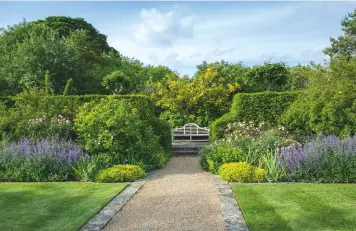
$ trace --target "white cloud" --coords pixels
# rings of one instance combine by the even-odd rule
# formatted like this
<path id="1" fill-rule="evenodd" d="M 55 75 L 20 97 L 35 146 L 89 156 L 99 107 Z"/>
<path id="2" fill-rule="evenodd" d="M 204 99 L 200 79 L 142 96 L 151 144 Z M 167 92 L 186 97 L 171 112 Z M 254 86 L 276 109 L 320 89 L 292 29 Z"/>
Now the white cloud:
<path id="1" fill-rule="evenodd" d="M 176 41 L 183 38 L 193 38 L 194 32 L 194 17 L 191 15 L 184 15 L 176 11 L 161 12 L 156 9 L 143 9 L 140 14 L 140 22 L 133 27 L 134 33 L 134 39 L 139 43 L 144 45 L 171 46 Z"/>
<path id="2" fill-rule="evenodd" d="M 308 6 L 303 9 L 303 5 L 291 5 L 287 7 L 252 8 L 243 10 L 234 9 L 206 13 L 203 11 L 191 13 L 176 8 L 167 10 L 155 9 L 143 9 L 133 22 L 128 24 L 127 30 L 121 28 L 121 32 L 126 30 L 126 33 L 108 37 L 109 43 L 125 55 L 135 57 L 148 64 L 160 64 L 167 65 L 185 74 L 192 74 L 196 66 L 204 60 L 211 62 L 223 59 L 232 62 L 242 61 L 248 64 L 257 64 L 268 60 L 277 61 L 285 61 L 292 64 L 301 63 L 307 63 L 312 60 L 322 61 L 325 57 L 321 50 L 329 44 L 329 37 L 315 29 L 317 25 L 322 23 L 323 18 L 321 13 L 318 17 L 310 18 L 306 16 L 308 12 L 314 12 L 320 4 L 314 7 Z M 330 17 L 331 8 L 324 17 Z"/>

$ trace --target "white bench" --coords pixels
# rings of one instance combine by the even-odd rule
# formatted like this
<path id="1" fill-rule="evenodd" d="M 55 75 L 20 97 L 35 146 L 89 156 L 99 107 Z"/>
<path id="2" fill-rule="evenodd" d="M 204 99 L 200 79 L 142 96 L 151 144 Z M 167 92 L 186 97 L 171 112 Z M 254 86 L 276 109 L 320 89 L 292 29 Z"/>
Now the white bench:
<path id="1" fill-rule="evenodd" d="M 189 123 L 180 128 L 176 128 L 172 130 L 172 145 L 174 150 L 181 149 L 182 149 L 182 152 L 186 151 L 190 149 L 196 150 L 199 149 L 204 146 L 209 145 L 209 139 L 210 129 L 209 129 L 205 127 L 199 127 L 197 124 L 193 123 Z"/>

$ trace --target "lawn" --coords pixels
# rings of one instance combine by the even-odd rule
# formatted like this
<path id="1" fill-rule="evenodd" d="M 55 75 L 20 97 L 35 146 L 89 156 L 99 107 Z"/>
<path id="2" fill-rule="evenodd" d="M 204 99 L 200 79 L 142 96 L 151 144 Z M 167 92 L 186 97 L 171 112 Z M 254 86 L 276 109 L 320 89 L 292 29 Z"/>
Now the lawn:
<path id="1" fill-rule="evenodd" d="M 336 230 L 355 230 L 356 224 L 356 184 L 234 184 L 233 189 L 250 230 L 266 231 L 271 230 L 275 231 L 304 230 L 320 230 L 327 231 Z"/>
<path id="2" fill-rule="evenodd" d="M 24 230 L 28 231 L 33 230 L 39 231 L 60 230 L 66 231 L 77 230 L 83 225 L 92 217 L 114 197 L 127 186 L 124 184 L 113 184 L 83 183 L 68 182 L 64 183 L 0 183 L 0 230 L 9 230 L 13 231 L 18 230 Z"/>

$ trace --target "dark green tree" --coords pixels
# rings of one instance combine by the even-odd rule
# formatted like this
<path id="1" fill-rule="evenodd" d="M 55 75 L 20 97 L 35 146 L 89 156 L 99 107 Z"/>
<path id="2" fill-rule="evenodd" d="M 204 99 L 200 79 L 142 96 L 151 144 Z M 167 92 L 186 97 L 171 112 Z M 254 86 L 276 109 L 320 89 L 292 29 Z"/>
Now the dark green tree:
<path id="1" fill-rule="evenodd" d="M 271 91 L 282 91 L 283 87 L 286 83 L 288 78 L 288 73 L 286 64 L 282 62 L 276 63 L 266 62 L 262 65 L 257 65 L 250 68 L 245 74 L 245 83 L 248 92 Z"/>
<path id="2" fill-rule="evenodd" d="M 0 81 L 5 83 L 1 94 L 16 94 L 21 92 L 22 88 L 21 84 L 25 84 L 30 87 L 43 86 L 43 78 L 47 72 L 51 77 L 53 85 L 53 89 L 55 93 L 62 92 L 66 82 L 71 77 L 76 73 L 75 69 L 78 65 L 74 53 L 74 49 L 59 38 L 58 33 L 44 24 L 35 24 L 24 22 L 10 27 L 6 30 L 3 30 L 0 36 Z"/>
<path id="3" fill-rule="evenodd" d="M 71 32 L 79 30 L 83 30 L 87 31 L 87 39 L 94 47 L 92 49 L 104 51 L 109 52 L 111 49 L 107 42 L 107 36 L 101 33 L 91 24 L 86 21 L 82 18 L 73 18 L 65 16 L 51 16 L 46 18 L 43 20 L 38 20 L 33 23 L 44 24 L 58 32 L 60 37 L 66 37 L 66 38 L 70 36 Z"/>
<path id="4" fill-rule="evenodd" d="M 355 57 L 356 55 L 356 10 L 352 11 L 354 12 L 349 13 L 345 16 L 341 22 L 341 23 L 343 34 L 339 36 L 336 38 L 330 38 L 331 45 L 328 47 L 324 49 L 324 53 L 331 57 L 331 58 L 339 56 L 350 57 Z"/>

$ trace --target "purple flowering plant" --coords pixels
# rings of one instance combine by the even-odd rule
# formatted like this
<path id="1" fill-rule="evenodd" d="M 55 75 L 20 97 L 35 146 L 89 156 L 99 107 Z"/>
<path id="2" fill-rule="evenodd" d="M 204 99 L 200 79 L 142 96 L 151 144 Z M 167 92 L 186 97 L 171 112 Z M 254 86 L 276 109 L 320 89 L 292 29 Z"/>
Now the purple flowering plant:
<path id="1" fill-rule="evenodd" d="M 279 160 L 287 169 L 292 180 L 301 181 L 337 182 L 356 182 L 356 136 L 352 137 L 340 138 L 334 135 L 322 136 L 320 135 L 303 145 L 299 143 L 296 145 L 286 147 L 276 150 L 281 154 Z"/>
<path id="2" fill-rule="evenodd" d="M 50 139 L 35 140 L 23 139 L 17 142 L 10 142 L 5 144 L 0 147 L 0 181 L 62 181 L 70 179 L 73 174 L 72 166 L 74 165 L 76 161 L 87 155 L 73 142 L 59 139 L 52 138 Z"/>

